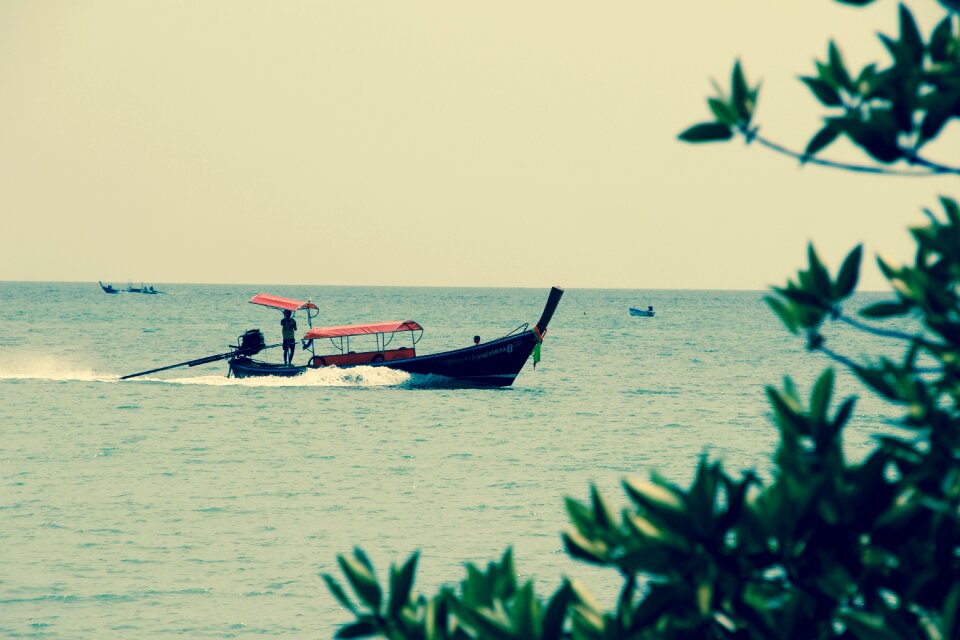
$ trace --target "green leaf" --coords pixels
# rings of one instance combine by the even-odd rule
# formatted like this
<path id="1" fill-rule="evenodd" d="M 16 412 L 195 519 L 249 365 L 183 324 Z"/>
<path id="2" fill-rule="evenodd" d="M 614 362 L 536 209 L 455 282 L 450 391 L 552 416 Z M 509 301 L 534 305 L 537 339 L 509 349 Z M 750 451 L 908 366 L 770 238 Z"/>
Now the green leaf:
<path id="1" fill-rule="evenodd" d="M 782 427 L 787 428 L 800 435 L 810 435 L 809 421 L 799 408 L 795 406 L 794 400 L 788 395 L 772 387 L 767 387 L 767 394 L 775 413 L 777 423 Z"/>
<path id="2" fill-rule="evenodd" d="M 935 62 L 945 62 L 948 60 L 950 44 L 953 39 L 953 17 L 948 14 L 938 25 L 934 30 L 931 36 L 929 48 L 931 59 Z"/>
<path id="3" fill-rule="evenodd" d="M 944 637 L 951 638 L 955 638 L 960 630 L 960 582 L 955 582 L 945 599 L 941 615 Z"/>
<path id="4" fill-rule="evenodd" d="M 694 544 L 685 542 L 692 535 L 692 531 L 688 531 L 686 526 L 684 531 L 678 533 L 666 544 L 645 544 L 632 547 L 621 556 L 616 559 L 616 566 L 622 571 L 642 573 L 652 576 L 661 576 L 676 570 L 679 558 L 688 558 L 690 554 L 690 547 Z"/>
<path id="5" fill-rule="evenodd" d="M 749 123 L 751 119 L 753 107 L 751 96 L 740 61 L 738 60 L 734 66 L 731 79 L 731 104 L 738 114 L 740 121 Z"/>
<path id="6" fill-rule="evenodd" d="M 347 597 L 343 589 L 337 581 L 331 576 L 327 574 L 323 574 L 322 577 L 328 588 L 339 602 L 349 611 L 355 615 L 357 611 L 355 605 Z"/>
<path id="7" fill-rule="evenodd" d="M 805 290 L 792 287 L 783 288 L 775 287 L 774 290 L 781 295 L 791 301 L 799 305 L 804 305 L 819 308 L 823 306 L 821 298 L 813 293 L 809 292 Z"/>
<path id="8" fill-rule="evenodd" d="M 562 539 L 568 554 L 572 557 L 581 559 L 588 562 L 605 566 L 608 547 L 600 541 L 593 541 L 589 540 L 576 531 L 567 531 L 562 534 Z"/>
<path id="9" fill-rule="evenodd" d="M 347 639 L 368 637 L 372 637 L 378 635 L 378 630 L 376 626 L 371 623 L 366 621 L 349 624 L 341 628 L 335 633 L 334 638 L 341 639 Z"/>
<path id="10" fill-rule="evenodd" d="M 653 626 L 659 620 L 665 617 L 665 613 L 669 612 L 675 605 L 679 598 L 676 592 L 676 587 L 652 582 L 645 597 L 638 603 L 633 615 L 632 630 L 636 631 Z M 657 637 L 656 632 L 651 637 Z"/>
<path id="11" fill-rule="evenodd" d="M 667 511 L 682 512 L 685 506 L 683 499 L 675 489 L 653 481 L 645 481 L 634 478 L 627 478 L 623 483 L 628 495 L 636 502 L 645 508 L 654 510 L 656 512 Z"/>
<path id="12" fill-rule="evenodd" d="M 828 83 L 822 79 L 810 76 L 804 76 L 800 78 L 814 94 L 819 101 L 826 106 L 842 106 L 842 101 L 838 92 Z"/>
<path id="13" fill-rule="evenodd" d="M 828 53 L 829 68 L 833 78 L 839 85 L 848 91 L 853 91 L 853 83 L 847 71 L 843 61 L 842 56 L 834 41 L 832 39 L 829 44 Z"/>
<path id="14" fill-rule="evenodd" d="M 884 276 L 888 280 L 892 280 L 897 277 L 897 269 L 891 265 L 886 262 L 882 257 L 878 256 L 876 260 L 878 267 Z"/>
<path id="15" fill-rule="evenodd" d="M 597 600 L 580 580 L 574 579 L 568 582 L 570 593 L 570 598 L 572 602 L 588 611 L 599 614 L 603 611 L 603 608 Z"/>
<path id="16" fill-rule="evenodd" d="M 960 205 L 958 205 L 957 201 L 949 197 L 941 196 L 940 201 L 947 215 L 947 217 L 952 227 L 960 227 Z"/>
<path id="17" fill-rule="evenodd" d="M 625 515 L 624 520 L 635 535 L 642 538 L 660 541 L 664 540 L 665 535 L 662 529 L 653 523 L 650 519 L 634 514 Z"/>
<path id="18" fill-rule="evenodd" d="M 815 250 L 814 246 L 811 242 L 808 246 L 808 253 L 809 269 L 813 280 L 814 293 L 822 298 L 829 298 L 832 293 L 832 285 L 830 279 L 829 273 L 820 260 Z"/>
<path id="19" fill-rule="evenodd" d="M 542 629 L 541 640 L 561 640 L 563 633 L 564 622 L 567 616 L 567 609 L 572 599 L 570 587 L 568 582 L 564 581 L 563 585 L 558 589 L 549 602 L 542 620 Z"/>
<path id="20" fill-rule="evenodd" d="M 832 143 L 840 135 L 841 130 L 832 124 L 828 123 L 815 134 L 808 143 L 804 153 L 804 157 L 803 161 L 814 156 L 817 153 Z"/>
<path id="21" fill-rule="evenodd" d="M 888 163 L 894 162 L 904 156 L 897 141 L 898 131 L 892 122 L 888 122 L 879 116 L 880 110 L 873 110 L 874 121 L 866 122 L 855 120 L 845 120 L 844 125 L 844 131 L 851 140 L 879 162 Z"/>
<path id="22" fill-rule="evenodd" d="M 354 555 L 356 559 L 360 561 L 363 565 L 368 570 L 371 575 L 375 575 L 375 572 L 372 564 L 365 552 L 359 547 L 354 547 Z"/>
<path id="23" fill-rule="evenodd" d="M 901 396 L 894 386 L 889 383 L 881 370 L 863 367 L 855 367 L 854 372 L 865 384 L 882 396 L 893 401 L 899 401 Z"/>
<path id="24" fill-rule="evenodd" d="M 514 564 L 512 547 L 508 547 L 504 552 L 498 564 L 492 562 L 489 566 L 488 573 L 494 578 L 494 596 L 505 599 L 515 594 L 517 587 L 516 572 Z"/>
<path id="25" fill-rule="evenodd" d="M 473 612 L 471 621 L 478 627 L 482 638 L 489 638 L 493 640 L 515 640 L 514 636 L 510 630 L 508 621 L 501 612 L 497 612 L 486 609 L 478 609 Z"/>
<path id="26" fill-rule="evenodd" d="M 830 400 L 832 396 L 834 381 L 834 373 L 831 368 L 827 368 L 818 379 L 815 384 L 811 395 L 810 416 L 815 421 L 822 422 L 826 422 L 826 415 Z"/>
<path id="27" fill-rule="evenodd" d="M 688 128 L 679 135 L 679 139 L 686 142 L 695 143 L 721 141 L 730 140 L 733 136 L 733 132 L 730 127 L 721 123 L 715 122 L 713 123 L 701 123 Z"/>
<path id="28" fill-rule="evenodd" d="M 902 3 L 899 8 L 900 22 L 900 44 L 904 52 L 915 65 L 921 65 L 923 60 L 924 50 L 924 43 L 919 30 L 910 10 Z"/>
<path id="29" fill-rule="evenodd" d="M 410 593 L 413 585 L 419 554 L 419 552 L 414 552 L 399 571 L 394 571 L 391 566 L 390 589 L 390 597 L 388 607 L 388 615 L 392 617 L 397 615 L 402 608 L 410 601 Z"/>
<path id="30" fill-rule="evenodd" d="M 740 522 L 750 488 L 760 484 L 759 478 L 752 469 L 741 474 L 741 480 L 738 482 L 726 475 L 722 477 L 727 501 L 724 514 L 721 518 L 720 527 L 724 530 L 728 529 L 733 523 Z M 742 548 L 750 534 L 745 534 L 746 537 L 737 541 L 737 546 Z M 760 532 L 750 532 L 756 535 Z"/>
<path id="31" fill-rule="evenodd" d="M 841 405 L 836 414 L 833 421 L 833 424 L 835 432 L 839 432 L 846 424 L 850 418 L 851 415 L 856 404 L 856 398 L 851 397 L 846 399 Z"/>
<path id="32" fill-rule="evenodd" d="M 902 57 L 902 56 L 900 43 L 885 34 L 879 34 L 879 38 L 896 62 Z"/>
<path id="33" fill-rule="evenodd" d="M 947 342 L 955 345 L 960 344 L 960 326 L 955 322 L 936 320 L 932 318 L 928 318 L 927 323 L 930 329 L 942 336 Z"/>
<path id="34" fill-rule="evenodd" d="M 910 311 L 911 305 L 898 302 L 882 302 L 871 305 L 860 310 L 858 315 L 868 318 L 879 319 L 904 315 Z"/>
<path id="35" fill-rule="evenodd" d="M 731 127 L 736 126 L 738 119 L 735 109 L 730 104 L 723 100 L 718 98 L 708 98 L 708 104 L 718 123 Z"/>
<path id="36" fill-rule="evenodd" d="M 609 529 L 615 525 L 614 518 L 611 511 L 602 496 L 597 489 L 595 485 L 591 485 L 591 500 L 593 519 L 601 529 Z"/>
<path id="37" fill-rule="evenodd" d="M 466 605 L 471 606 L 480 606 L 489 604 L 492 599 L 492 591 L 491 580 L 472 564 L 468 564 L 466 568 L 467 570 L 467 577 L 462 583 L 463 598 Z"/>
<path id="38" fill-rule="evenodd" d="M 381 590 L 374 576 L 363 562 L 357 558 L 352 558 L 348 556 L 338 555 L 337 559 L 342 570 L 348 579 L 360 599 L 364 602 L 373 610 L 379 610 L 382 598 Z"/>
<path id="39" fill-rule="evenodd" d="M 859 640 L 907 640 L 907 636 L 903 635 L 893 626 L 888 624 L 882 615 L 875 614 L 858 611 L 846 611 L 838 614 L 838 618 L 842 621 L 851 635 Z"/>
<path id="40" fill-rule="evenodd" d="M 794 307 L 789 307 L 782 301 L 778 298 L 771 296 L 765 296 L 764 300 L 778 316 L 792 334 L 796 335 L 799 327 L 799 321 Z"/>
<path id="41" fill-rule="evenodd" d="M 712 534 L 713 515 L 714 509 L 717 503 L 718 471 L 716 467 L 708 464 L 706 456 L 701 455 L 693 483 L 688 494 L 688 499 L 690 510 L 693 516 L 693 520 L 701 536 L 708 536 Z"/>
<path id="42" fill-rule="evenodd" d="M 535 631 L 539 613 L 539 603 L 535 597 L 532 582 L 527 581 L 517 593 L 512 604 L 512 629 L 514 637 L 525 638 L 533 638 L 537 635 Z"/>
<path id="43" fill-rule="evenodd" d="M 566 497 L 564 501 L 565 503 L 567 512 L 572 523 L 580 533 L 591 536 L 596 529 L 592 514 L 588 508 L 571 497 Z"/>
<path id="44" fill-rule="evenodd" d="M 937 136 L 946 122 L 953 116 L 954 112 L 960 105 L 960 89 L 949 92 L 937 92 L 929 96 L 925 116 L 921 125 L 921 143 L 931 140 Z"/>
<path id="45" fill-rule="evenodd" d="M 876 64 L 871 63 L 864 67 L 859 74 L 855 82 L 855 91 L 860 94 L 865 95 L 869 94 L 872 88 L 873 81 L 876 77 Z"/>
<path id="46" fill-rule="evenodd" d="M 835 295 L 839 298 L 845 298 L 852 294 L 857 284 L 862 254 L 862 245 L 857 245 L 846 257 L 840 269 L 834 289 Z"/>

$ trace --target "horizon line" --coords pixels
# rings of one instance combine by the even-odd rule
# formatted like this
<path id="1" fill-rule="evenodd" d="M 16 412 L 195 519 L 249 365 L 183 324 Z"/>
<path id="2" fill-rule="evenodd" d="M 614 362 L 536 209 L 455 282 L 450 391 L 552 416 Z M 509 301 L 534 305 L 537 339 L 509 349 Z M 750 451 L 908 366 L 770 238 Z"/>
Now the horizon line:
<path id="1" fill-rule="evenodd" d="M 386 288 L 457 289 L 541 289 L 547 286 L 557 286 L 565 290 L 640 291 L 692 291 L 768 292 L 777 285 L 770 285 L 764 288 L 749 288 L 727 287 L 714 288 L 694 287 L 599 287 L 595 286 L 571 287 L 556 284 L 543 286 L 539 285 L 429 285 L 407 284 L 345 284 L 295 283 L 291 284 L 259 282 L 205 282 L 143 281 L 139 284 L 147 284 L 154 287 L 158 285 L 191 286 L 207 286 L 211 285 L 228 286 L 289 287 L 321 287 Z M 90 284 L 102 281 L 74 280 L 8 280 L 0 279 L 0 284 Z M 857 293 L 885 293 L 889 290 L 871 289 L 857 290 Z M 135 281 L 125 280 L 125 284 L 132 285 Z M 110 281 L 108 285 L 119 281 Z"/>

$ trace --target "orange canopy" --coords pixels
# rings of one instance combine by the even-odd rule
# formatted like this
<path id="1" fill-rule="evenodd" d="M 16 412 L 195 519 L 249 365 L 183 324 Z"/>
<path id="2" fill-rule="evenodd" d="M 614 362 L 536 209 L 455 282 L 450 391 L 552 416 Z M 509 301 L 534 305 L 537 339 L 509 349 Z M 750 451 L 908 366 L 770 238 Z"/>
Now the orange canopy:
<path id="1" fill-rule="evenodd" d="M 317 307 L 312 303 L 308 301 L 301 301 L 273 295 L 269 294 L 258 294 L 249 300 L 250 303 L 257 304 L 273 308 L 294 311 L 301 309 L 312 309 L 317 310 Z"/>
<path id="2" fill-rule="evenodd" d="M 318 327 L 311 329 L 304 334 L 303 339 L 328 338 L 383 333 L 392 333 L 402 331 L 423 331 L 422 327 L 415 321 L 409 320 L 407 321 L 394 321 L 364 324 L 324 327 Z"/>

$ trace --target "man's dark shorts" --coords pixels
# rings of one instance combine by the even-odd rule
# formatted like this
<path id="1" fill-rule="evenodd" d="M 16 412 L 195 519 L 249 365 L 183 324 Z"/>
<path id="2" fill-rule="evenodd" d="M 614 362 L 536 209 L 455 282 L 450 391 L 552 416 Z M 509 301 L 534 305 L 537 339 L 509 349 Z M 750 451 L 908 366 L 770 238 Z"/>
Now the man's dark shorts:
<path id="1" fill-rule="evenodd" d="M 282 345 L 284 350 L 289 349 L 293 350 L 295 348 L 296 340 L 294 339 L 283 339 L 283 343 Z"/>

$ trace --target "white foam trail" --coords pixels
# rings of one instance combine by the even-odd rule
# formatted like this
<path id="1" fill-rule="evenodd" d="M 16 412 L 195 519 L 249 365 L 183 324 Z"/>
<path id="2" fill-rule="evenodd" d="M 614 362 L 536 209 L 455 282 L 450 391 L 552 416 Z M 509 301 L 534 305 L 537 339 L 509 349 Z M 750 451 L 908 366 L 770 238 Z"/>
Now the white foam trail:
<path id="1" fill-rule="evenodd" d="M 20 355 L 19 357 L 7 358 L 0 367 L 0 379 L 25 379 L 67 381 L 115 381 L 117 376 L 97 374 L 91 369 L 68 362 L 59 357 L 49 356 L 43 356 L 35 357 L 27 355 Z"/>
<path id="2" fill-rule="evenodd" d="M 289 377 L 269 376 L 242 378 L 228 378 L 224 375 L 181 378 L 140 378 L 144 381 L 189 385 L 271 387 L 372 387 L 405 385 L 412 377 L 407 373 L 382 367 L 368 367 L 361 366 L 344 369 L 333 367 L 306 370 L 302 375 Z"/>

